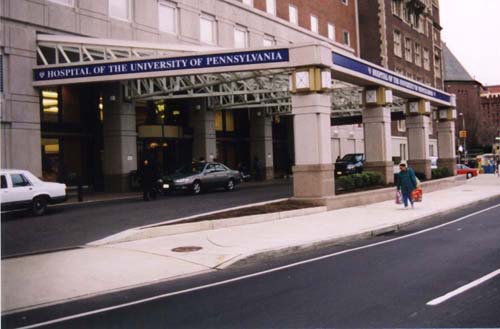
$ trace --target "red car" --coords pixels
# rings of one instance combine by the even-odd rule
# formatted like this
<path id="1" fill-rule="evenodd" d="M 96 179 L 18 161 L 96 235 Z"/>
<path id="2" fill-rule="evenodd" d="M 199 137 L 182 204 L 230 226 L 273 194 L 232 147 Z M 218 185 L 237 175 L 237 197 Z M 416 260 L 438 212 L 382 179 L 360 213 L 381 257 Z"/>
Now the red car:
<path id="1" fill-rule="evenodd" d="M 478 170 L 474 168 L 470 168 L 467 166 L 463 164 L 457 164 L 456 167 L 457 171 L 457 175 L 466 175 L 467 180 L 468 179 L 472 177 L 474 177 L 478 175 Z"/>

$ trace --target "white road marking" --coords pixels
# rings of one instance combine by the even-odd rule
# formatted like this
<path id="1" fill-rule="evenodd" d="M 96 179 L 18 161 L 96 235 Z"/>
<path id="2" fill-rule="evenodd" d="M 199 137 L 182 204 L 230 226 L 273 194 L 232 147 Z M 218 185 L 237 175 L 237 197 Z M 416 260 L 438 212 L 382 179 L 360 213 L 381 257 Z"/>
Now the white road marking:
<path id="1" fill-rule="evenodd" d="M 447 300 L 452 298 L 473 288 L 487 281 L 500 274 L 500 269 L 497 270 L 480 278 L 461 287 L 433 300 L 428 302 L 426 305 L 433 306 L 439 305 Z"/>
<path id="2" fill-rule="evenodd" d="M 302 265 L 330 258 L 337 256 L 386 244 L 422 234 L 462 221 L 466 219 L 498 207 L 500 207 L 500 204 L 478 211 L 449 222 L 413 233 L 400 237 L 351 249 L 314 258 L 259 272 L 238 277 L 218 282 L 169 293 L 159 295 L 131 302 L 116 305 L 108 307 L 64 317 L 19 328 L 20 329 L 38 328 L 39 327 L 62 322 L 80 318 L 119 309 L 152 301 L 196 291 L 219 286 L 247 279 L 267 274 Z"/>

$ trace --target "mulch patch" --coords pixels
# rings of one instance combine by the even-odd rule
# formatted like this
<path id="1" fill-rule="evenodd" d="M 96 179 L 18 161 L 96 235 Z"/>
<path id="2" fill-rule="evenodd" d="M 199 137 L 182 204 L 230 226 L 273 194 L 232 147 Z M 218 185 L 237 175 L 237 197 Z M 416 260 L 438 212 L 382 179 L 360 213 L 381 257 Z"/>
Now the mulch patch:
<path id="1" fill-rule="evenodd" d="M 228 218 L 239 217 L 262 214 L 272 213 L 305 208 L 316 207 L 317 205 L 301 201 L 293 200 L 284 201 L 262 205 L 244 208 L 227 211 L 209 215 L 196 217 L 173 223 L 167 223 L 163 225 L 173 225 L 180 224 L 191 223 L 209 220 L 215 220 Z"/>

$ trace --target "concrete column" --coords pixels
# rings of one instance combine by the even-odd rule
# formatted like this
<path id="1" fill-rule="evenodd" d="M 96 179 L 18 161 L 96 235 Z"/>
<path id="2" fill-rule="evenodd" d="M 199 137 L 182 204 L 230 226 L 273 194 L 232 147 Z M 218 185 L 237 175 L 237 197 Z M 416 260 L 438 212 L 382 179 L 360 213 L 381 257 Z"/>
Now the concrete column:
<path id="1" fill-rule="evenodd" d="M 389 107 L 373 107 L 371 108 L 365 108 L 362 114 L 363 118 L 365 151 L 366 161 L 364 165 L 364 170 L 377 172 L 382 175 L 385 183 L 389 184 L 394 182 L 394 172 L 392 159 L 391 124 L 391 112 Z"/>
<path id="2" fill-rule="evenodd" d="M 137 142 L 136 121 L 135 108 L 134 103 L 123 101 L 123 90 L 119 84 L 114 84 L 105 90 L 104 99 L 104 111 L 103 134 L 104 143 L 103 168 L 105 187 L 105 191 L 120 192 L 129 191 L 129 172 L 137 169 Z"/>
<path id="3" fill-rule="evenodd" d="M 316 198 L 334 195 L 334 180 L 331 147 L 331 125 L 330 121 L 331 109 L 331 94 L 325 94 L 313 93 L 304 95 L 300 94 L 292 95 L 292 112 L 294 115 L 294 135 L 295 157 L 295 166 L 293 167 L 294 179 L 294 197 L 300 197 Z"/>
<path id="4" fill-rule="evenodd" d="M 406 117 L 406 121 L 408 144 L 408 165 L 413 168 L 416 172 L 424 174 L 426 179 L 431 179 L 431 161 L 429 157 L 429 130 L 430 118 L 426 115 L 411 115 Z"/>
<path id="5" fill-rule="evenodd" d="M 439 121 L 437 126 L 438 142 L 438 167 L 443 168 L 448 168 L 455 176 L 456 172 L 455 163 L 456 163 L 455 152 L 455 122 L 450 120 L 451 121 Z"/>
<path id="6" fill-rule="evenodd" d="M 191 112 L 191 120 L 193 128 L 193 158 L 196 160 L 202 158 L 208 161 L 213 160 L 216 155 L 216 137 L 214 113 L 207 108 L 207 102 L 205 99 L 193 105 L 194 109 Z"/>
<path id="7" fill-rule="evenodd" d="M 274 179 L 273 156 L 272 129 L 272 118 L 265 115 L 264 109 L 251 110 L 250 131 L 250 142 L 251 162 L 256 157 L 261 161 L 264 170 L 263 174 L 265 179 Z"/>

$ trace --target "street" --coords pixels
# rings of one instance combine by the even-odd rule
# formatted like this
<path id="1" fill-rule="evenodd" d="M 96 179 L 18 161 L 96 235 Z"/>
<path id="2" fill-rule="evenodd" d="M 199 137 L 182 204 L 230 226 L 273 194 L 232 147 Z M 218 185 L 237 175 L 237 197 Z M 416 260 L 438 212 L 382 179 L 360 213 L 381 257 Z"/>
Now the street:
<path id="1" fill-rule="evenodd" d="M 498 240 L 500 233 L 500 205 L 497 199 L 438 216 L 422 224 L 410 226 L 394 234 L 252 264 L 236 266 L 229 270 L 134 289 L 19 313 L 3 317 L 2 326 L 11 327 L 47 322 L 49 328 L 201 328 L 241 328 L 384 327 L 498 327 L 500 323 L 500 276 L 494 275 L 475 287 L 463 291 L 436 305 L 430 305 L 432 301 L 500 269 L 500 248 Z"/>
<path id="2" fill-rule="evenodd" d="M 214 191 L 196 196 L 178 194 L 165 197 L 159 197 L 156 201 L 145 202 L 140 199 L 56 207 L 49 208 L 47 215 L 35 217 L 28 213 L 13 213 L 6 215 L 2 214 L 1 236 L 2 240 L 2 258 L 14 255 L 81 246 L 86 243 L 97 240 L 130 228 L 161 222 L 166 220 L 179 218 L 242 205 L 289 197 L 293 194 L 291 184 L 284 182 L 273 185 L 238 185 L 234 192 Z"/>

